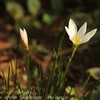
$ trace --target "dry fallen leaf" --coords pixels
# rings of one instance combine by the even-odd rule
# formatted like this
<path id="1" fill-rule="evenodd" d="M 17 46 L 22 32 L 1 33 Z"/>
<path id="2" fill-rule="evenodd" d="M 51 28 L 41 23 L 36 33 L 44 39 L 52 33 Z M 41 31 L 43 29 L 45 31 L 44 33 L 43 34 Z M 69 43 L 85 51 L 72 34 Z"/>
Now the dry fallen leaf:
<path id="1" fill-rule="evenodd" d="M 91 68 L 86 71 L 96 80 L 98 80 L 100 77 L 100 67 L 93 67 L 95 68 Z"/>

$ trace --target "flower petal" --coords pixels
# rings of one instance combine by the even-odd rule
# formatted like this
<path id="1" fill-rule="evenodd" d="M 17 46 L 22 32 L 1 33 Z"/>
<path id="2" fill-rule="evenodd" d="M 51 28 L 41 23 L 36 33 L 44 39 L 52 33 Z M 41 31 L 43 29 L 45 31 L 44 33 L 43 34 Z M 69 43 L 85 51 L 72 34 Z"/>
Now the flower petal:
<path id="1" fill-rule="evenodd" d="M 95 29 L 91 31 L 86 34 L 82 39 L 80 44 L 88 42 L 92 36 L 96 33 L 97 29 Z"/>
<path id="2" fill-rule="evenodd" d="M 28 38 L 27 33 L 25 29 L 23 29 L 24 33 L 25 40 L 28 44 Z"/>
<path id="3" fill-rule="evenodd" d="M 70 36 L 74 36 L 77 32 L 77 27 L 73 20 L 71 18 L 69 21 L 69 29 L 71 34 L 70 35 Z"/>
<path id="4" fill-rule="evenodd" d="M 24 43 L 28 43 L 28 39 L 26 30 L 23 28 L 23 31 L 20 27 L 20 34 L 21 38 Z"/>
<path id="5" fill-rule="evenodd" d="M 70 40 L 73 42 L 72 37 L 73 39 L 73 36 L 68 28 L 65 26 L 65 29 L 68 35 Z"/>
<path id="6" fill-rule="evenodd" d="M 78 32 L 77 35 L 78 36 L 81 38 L 83 37 L 86 32 L 87 25 L 86 21 L 81 27 Z"/>
<path id="7" fill-rule="evenodd" d="M 67 27 L 66 25 L 65 28 L 65 29 L 67 33 L 69 36 L 70 37 L 71 36 L 71 32 L 70 31 Z"/>
<path id="8" fill-rule="evenodd" d="M 23 42 L 23 31 L 20 27 L 20 35 Z"/>
<path id="9" fill-rule="evenodd" d="M 28 38 L 26 30 L 23 28 L 23 31 L 20 27 L 20 35 L 23 42 L 26 48 L 26 50 L 29 50 L 28 43 Z"/>

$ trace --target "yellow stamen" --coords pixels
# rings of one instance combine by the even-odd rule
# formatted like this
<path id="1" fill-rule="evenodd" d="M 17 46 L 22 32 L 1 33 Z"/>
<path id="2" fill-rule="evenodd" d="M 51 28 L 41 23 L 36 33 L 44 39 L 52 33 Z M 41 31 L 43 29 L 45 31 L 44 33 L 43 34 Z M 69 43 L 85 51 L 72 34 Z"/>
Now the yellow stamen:
<path id="1" fill-rule="evenodd" d="M 75 44 L 79 44 L 81 40 L 81 38 L 80 37 L 75 35 L 73 38 L 73 39 L 75 43 Z"/>

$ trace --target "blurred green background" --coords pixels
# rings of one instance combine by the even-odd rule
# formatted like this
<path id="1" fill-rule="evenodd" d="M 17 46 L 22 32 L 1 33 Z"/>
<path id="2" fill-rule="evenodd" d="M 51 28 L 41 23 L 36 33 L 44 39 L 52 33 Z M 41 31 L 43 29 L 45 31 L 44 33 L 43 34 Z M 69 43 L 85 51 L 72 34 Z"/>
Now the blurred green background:
<path id="1" fill-rule="evenodd" d="M 98 46 L 100 42 L 100 36 L 99 32 L 100 26 L 100 0 L 58 0 L 0 0 L 0 31 L 8 33 L 19 33 L 19 28 L 25 28 L 27 31 L 29 37 L 29 41 L 32 45 L 36 45 L 39 44 L 37 47 L 37 49 L 41 50 L 41 45 L 46 45 L 47 48 L 51 49 L 51 47 L 55 47 L 56 48 L 60 37 L 65 31 L 64 26 L 69 24 L 68 23 L 69 19 L 72 18 L 75 22 L 77 24 L 78 28 L 85 22 L 89 23 L 88 24 L 87 32 L 95 28 L 98 28 L 98 30 L 96 34 L 93 38 L 88 44 Z M 72 44 L 69 40 L 66 33 L 66 38 L 64 44 L 64 48 L 68 48 L 72 46 Z M 95 52 L 99 51 L 99 47 L 95 50 L 94 50 Z M 97 57 L 95 58 L 99 58 L 99 55 L 97 54 L 96 53 Z"/>
<path id="2" fill-rule="evenodd" d="M 33 27 L 38 28 L 40 29 L 45 23 L 45 25 L 49 25 L 53 24 L 54 21 L 58 21 L 58 24 L 60 21 L 60 23 L 64 21 L 64 23 L 62 26 L 67 23 L 65 22 L 68 21 L 70 17 L 71 18 L 77 22 L 79 26 L 80 25 L 85 21 L 87 21 L 91 26 L 96 27 L 100 26 L 99 24 L 100 18 L 100 0 L 66 0 L 0 0 L 0 19 L 3 18 L 6 22 L 14 25 L 14 29 L 18 30 L 17 29 L 22 26 L 23 27 Z"/>

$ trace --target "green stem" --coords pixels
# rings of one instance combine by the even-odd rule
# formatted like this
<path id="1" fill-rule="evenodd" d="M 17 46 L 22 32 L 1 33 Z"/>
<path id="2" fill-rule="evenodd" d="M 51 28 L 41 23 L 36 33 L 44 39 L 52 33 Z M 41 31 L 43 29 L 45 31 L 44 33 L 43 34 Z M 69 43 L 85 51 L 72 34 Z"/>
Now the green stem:
<path id="1" fill-rule="evenodd" d="M 40 89 L 38 81 L 34 72 L 34 77 L 36 82 L 38 93 L 40 97 Z"/>
<path id="2" fill-rule="evenodd" d="M 88 82 L 91 76 L 90 74 L 83 85 L 83 86 L 81 90 L 82 92 Z"/>
<path id="3" fill-rule="evenodd" d="M 46 100 L 47 93 L 50 85 L 50 83 L 52 83 L 54 79 L 54 75 L 55 69 L 57 62 L 57 58 L 56 58 L 54 63 L 52 71 L 50 77 L 48 81 L 47 86 L 45 93 L 44 100 Z"/>
<path id="4" fill-rule="evenodd" d="M 9 84 L 10 80 L 9 82 L 10 78 L 10 68 L 9 66 L 8 73 L 8 78 L 7 87 L 7 91 L 9 91 Z"/>
<path id="5" fill-rule="evenodd" d="M 38 92 L 38 96 L 40 96 L 40 90 L 39 83 L 37 77 L 36 73 L 35 75 L 35 70 L 32 69 L 33 75 L 34 75 L 33 78 L 35 79 Z"/>
<path id="6" fill-rule="evenodd" d="M 28 73 L 27 71 L 28 75 L 28 90 L 30 90 L 30 57 L 28 52 L 27 56 L 28 62 L 28 69 L 27 67 Z"/>
<path id="7" fill-rule="evenodd" d="M 72 60 L 75 53 L 76 49 L 74 49 L 70 58 L 69 57 L 69 61 L 66 67 L 64 74 L 62 81 L 63 79 L 63 83 L 64 82 L 66 75 L 68 72 L 68 70 Z"/>
<path id="8" fill-rule="evenodd" d="M 65 34 L 60 38 L 59 46 L 58 44 L 58 49 L 57 54 L 54 48 L 55 57 L 56 56 L 53 67 L 50 77 L 48 81 L 47 86 L 44 97 L 43 99 L 46 100 L 47 93 L 50 86 L 50 84 L 52 84 L 54 80 L 55 76 L 55 72 L 58 59 L 59 55 L 61 51 L 61 48 Z"/>
<path id="9" fill-rule="evenodd" d="M 68 70 L 72 60 L 74 55 L 77 48 L 77 47 L 78 46 L 74 47 L 71 57 L 70 57 L 67 65 L 65 71 L 61 80 L 60 86 L 58 90 L 58 95 L 60 91 L 61 94 L 63 89 L 65 79 L 66 77 L 67 72 L 68 74 Z"/>

